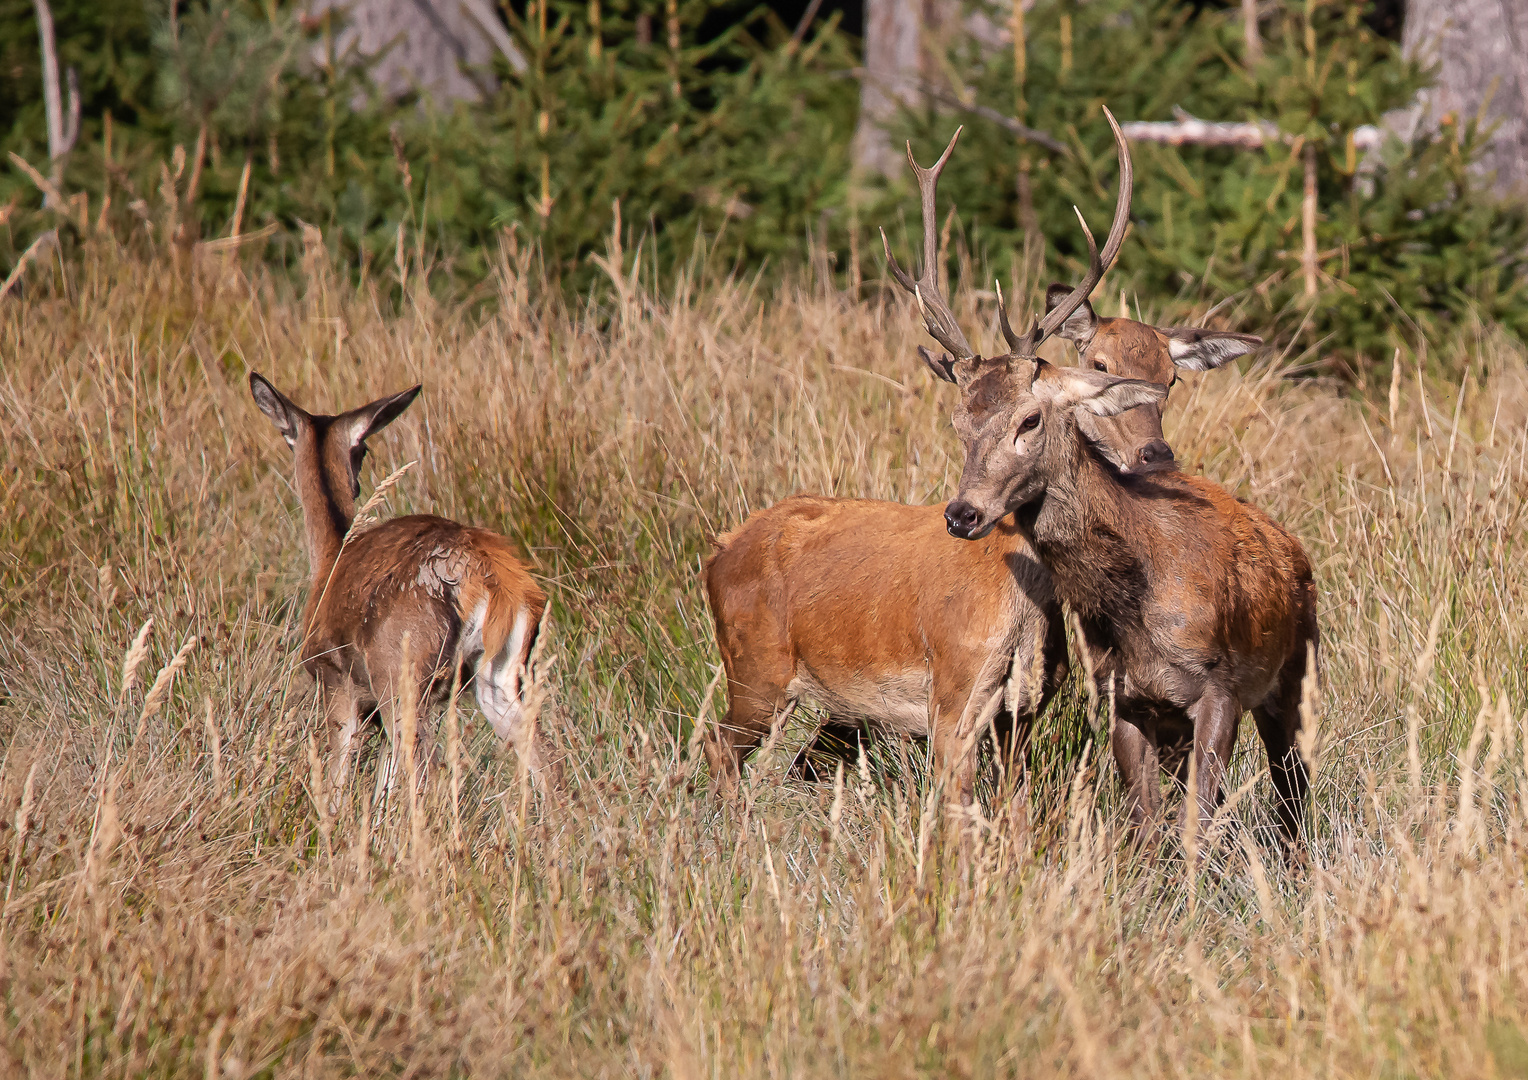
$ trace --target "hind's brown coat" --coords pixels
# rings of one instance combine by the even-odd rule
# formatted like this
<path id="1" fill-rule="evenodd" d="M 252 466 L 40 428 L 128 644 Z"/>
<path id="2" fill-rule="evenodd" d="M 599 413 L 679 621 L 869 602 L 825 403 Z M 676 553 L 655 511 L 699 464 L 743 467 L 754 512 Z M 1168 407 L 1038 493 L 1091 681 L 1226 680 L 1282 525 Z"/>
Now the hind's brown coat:
<path id="1" fill-rule="evenodd" d="M 426 514 L 396 518 L 349 536 L 366 440 L 402 412 L 418 393 L 419 387 L 337 416 L 309 415 L 254 372 L 249 379 L 255 399 L 291 445 L 313 576 L 303 618 L 302 664 L 319 685 L 331 737 L 330 783 L 336 799 L 346 785 L 356 737 L 364 718 L 377 711 L 396 746 L 397 710 L 410 703 L 416 711 L 421 739 L 428 734 L 431 708 L 445 700 L 457 675 L 452 662 L 461 658 L 460 685 L 471 685 L 483 711 L 501 738 L 514 743 L 539 784 L 545 784 L 548 757 L 523 713 L 524 676 L 547 600 L 506 539 L 492 532 Z M 379 771 L 379 790 L 386 788 L 399 762 L 394 752 Z M 413 703 L 402 700 L 404 688 L 413 687 Z"/>

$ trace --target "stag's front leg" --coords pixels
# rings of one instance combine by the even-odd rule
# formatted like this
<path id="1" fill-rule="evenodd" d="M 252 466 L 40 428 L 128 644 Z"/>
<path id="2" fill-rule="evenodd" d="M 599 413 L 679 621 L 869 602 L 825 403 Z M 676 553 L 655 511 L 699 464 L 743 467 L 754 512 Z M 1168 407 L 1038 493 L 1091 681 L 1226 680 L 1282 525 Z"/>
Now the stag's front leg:
<path id="1" fill-rule="evenodd" d="M 1126 715 L 1117 714 L 1111 737 L 1111 748 L 1127 794 L 1132 823 L 1139 843 L 1145 841 L 1150 827 L 1157 823 L 1161 810 L 1161 796 L 1158 778 L 1160 762 L 1155 732 Z"/>
<path id="2" fill-rule="evenodd" d="M 943 784 L 943 796 L 950 809 L 962 811 L 973 803 L 978 760 L 977 742 L 988 732 L 995 717 L 1003 708 L 1006 667 L 988 665 L 972 680 L 955 668 L 936 678 L 931 697 L 930 738 L 936 782 Z"/>
<path id="3" fill-rule="evenodd" d="M 1199 699 L 1188 711 L 1193 725 L 1193 763 L 1196 776 L 1195 789 L 1184 802 L 1180 815 L 1180 824 L 1186 835 L 1191 816 L 1197 809 L 1197 836 L 1204 838 L 1222 798 L 1222 787 L 1237 733 L 1241 711 L 1239 703 L 1231 693 L 1219 687 L 1207 687 Z"/>

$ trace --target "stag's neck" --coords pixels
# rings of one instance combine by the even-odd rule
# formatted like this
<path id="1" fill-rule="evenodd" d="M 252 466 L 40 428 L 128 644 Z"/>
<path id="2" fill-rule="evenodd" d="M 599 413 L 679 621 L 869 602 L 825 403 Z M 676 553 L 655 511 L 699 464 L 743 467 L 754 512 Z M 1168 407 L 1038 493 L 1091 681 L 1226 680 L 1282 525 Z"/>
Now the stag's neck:
<path id="1" fill-rule="evenodd" d="M 300 500 L 303 510 L 307 545 L 314 581 L 321 585 L 327 582 L 339 555 L 354 515 L 354 502 L 347 484 L 337 486 L 327 471 L 321 468 L 305 468 L 299 463 L 298 475 Z"/>
<path id="2" fill-rule="evenodd" d="M 1146 586 L 1142 525 L 1133 507 L 1130 493 L 1113 477 L 1098 455 L 1078 438 L 1062 468 L 1048 488 L 1030 529 L 1035 549 L 1052 573 L 1058 595 L 1085 621 L 1116 625 L 1135 622 Z"/>

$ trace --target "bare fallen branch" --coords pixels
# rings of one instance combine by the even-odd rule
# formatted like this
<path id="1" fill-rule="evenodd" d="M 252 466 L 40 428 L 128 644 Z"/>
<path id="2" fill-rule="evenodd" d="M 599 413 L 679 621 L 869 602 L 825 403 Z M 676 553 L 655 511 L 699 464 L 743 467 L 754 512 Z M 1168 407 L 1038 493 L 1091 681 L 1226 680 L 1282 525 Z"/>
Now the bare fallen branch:
<path id="1" fill-rule="evenodd" d="M 28 264 L 57 242 L 57 229 L 41 233 L 22 254 L 0 288 L 0 301 L 6 297 L 24 272 Z"/>
<path id="2" fill-rule="evenodd" d="M 1281 132 L 1276 125 L 1266 121 L 1227 122 L 1205 121 L 1180 112 L 1177 120 L 1162 122 L 1138 121 L 1121 124 L 1126 138 L 1132 141 L 1175 145 L 1221 146 L 1248 149 L 1258 149 L 1272 142 L 1293 143 L 1295 137 Z M 1376 126 L 1366 125 L 1353 130 L 1354 146 L 1361 151 L 1374 150 L 1382 144 L 1385 134 Z"/>

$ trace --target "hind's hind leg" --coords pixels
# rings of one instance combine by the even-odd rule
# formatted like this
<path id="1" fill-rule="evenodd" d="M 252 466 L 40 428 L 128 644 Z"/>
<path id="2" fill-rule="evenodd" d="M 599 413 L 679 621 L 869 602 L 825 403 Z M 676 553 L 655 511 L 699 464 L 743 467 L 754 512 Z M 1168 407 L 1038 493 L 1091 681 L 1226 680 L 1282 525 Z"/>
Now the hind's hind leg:
<path id="1" fill-rule="evenodd" d="M 475 695 L 481 709 L 500 739 L 513 746 L 538 789 L 545 793 L 560 786 L 560 771 L 553 755 L 551 745 L 537 722 L 539 710 L 527 708 L 528 673 L 525 663 L 529 642 L 522 636 L 518 622 L 516 629 L 498 656 L 481 658 L 473 680 Z"/>
<path id="2" fill-rule="evenodd" d="M 355 741 L 363 719 L 360 697 L 354 683 L 347 679 L 321 689 L 330 749 L 328 772 L 329 790 L 329 813 L 337 813 L 341 805 L 356 752 Z"/>
<path id="3" fill-rule="evenodd" d="M 741 777 L 741 766 L 744 759 L 755 750 L 777 725 L 785 722 L 797 702 L 787 689 L 787 682 L 777 677 L 778 673 L 761 670 L 755 665 L 749 665 L 743 670 L 729 670 L 728 686 L 729 706 L 725 717 L 705 733 L 704 745 L 713 780 L 720 792 L 729 797 L 736 793 Z"/>

